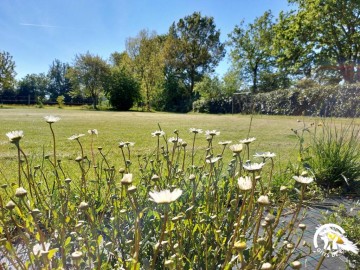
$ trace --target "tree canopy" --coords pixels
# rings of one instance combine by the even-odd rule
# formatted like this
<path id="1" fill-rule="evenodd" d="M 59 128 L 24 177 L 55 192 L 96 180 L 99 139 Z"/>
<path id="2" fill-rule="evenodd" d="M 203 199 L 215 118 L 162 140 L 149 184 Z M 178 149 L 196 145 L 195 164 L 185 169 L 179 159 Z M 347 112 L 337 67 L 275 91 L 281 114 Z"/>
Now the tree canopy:
<path id="1" fill-rule="evenodd" d="M 310 69 L 317 75 L 327 72 L 329 76 L 336 74 L 341 79 L 348 83 L 359 81 L 360 77 L 359 63 L 360 51 L 360 2 L 356 0 L 289 0 L 290 3 L 296 4 L 296 9 L 286 14 L 284 13 L 280 16 L 277 39 L 282 48 L 282 53 L 283 60 L 287 60 L 300 67 L 307 67 L 308 71 L 305 73 L 310 76 Z"/>
<path id="2" fill-rule="evenodd" d="M 201 80 L 204 74 L 213 72 L 215 68 L 223 58 L 225 54 L 224 44 L 220 42 L 220 30 L 217 29 L 213 17 L 202 16 L 200 12 L 194 12 L 192 15 L 184 17 L 177 22 L 172 24 L 169 30 L 169 34 L 167 56 L 168 63 L 176 75 L 183 79 L 183 81 L 187 87 L 189 93 L 193 93 L 195 83 Z"/>
<path id="3" fill-rule="evenodd" d="M 76 56 L 73 66 L 68 70 L 67 76 L 70 80 L 74 88 L 72 91 L 72 95 L 81 95 L 92 98 L 93 108 L 96 109 L 99 101 L 99 98 L 103 90 L 104 81 L 109 73 L 109 65 L 100 56 L 94 55 L 89 53 L 84 54 L 80 54 Z"/>
<path id="4" fill-rule="evenodd" d="M 16 73 L 15 70 L 15 62 L 9 52 L 1 51 L 0 54 L 0 92 L 1 92 L 6 89 L 11 88 L 13 87 L 15 80 Z"/>
<path id="5" fill-rule="evenodd" d="M 274 36 L 273 31 L 273 16 L 269 10 L 260 17 L 255 19 L 254 23 L 251 23 L 245 26 L 243 21 L 234 28 L 233 32 L 229 34 L 230 56 L 234 69 L 239 71 L 240 77 L 249 84 L 251 83 L 251 88 L 253 92 L 258 92 L 259 82 L 261 80 L 261 76 L 268 72 L 274 68 L 274 58 L 272 55 L 272 44 Z"/>

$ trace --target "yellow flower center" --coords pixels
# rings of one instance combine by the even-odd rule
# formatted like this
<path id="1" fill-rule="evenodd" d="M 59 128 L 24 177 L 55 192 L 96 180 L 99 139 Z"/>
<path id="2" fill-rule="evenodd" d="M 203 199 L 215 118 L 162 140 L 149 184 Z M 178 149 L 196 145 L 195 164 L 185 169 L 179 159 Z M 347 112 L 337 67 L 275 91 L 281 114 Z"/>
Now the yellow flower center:
<path id="1" fill-rule="evenodd" d="M 329 232 L 327 235 L 327 236 L 331 241 L 335 241 L 338 244 L 344 244 L 344 242 L 340 236 L 334 233 Z"/>

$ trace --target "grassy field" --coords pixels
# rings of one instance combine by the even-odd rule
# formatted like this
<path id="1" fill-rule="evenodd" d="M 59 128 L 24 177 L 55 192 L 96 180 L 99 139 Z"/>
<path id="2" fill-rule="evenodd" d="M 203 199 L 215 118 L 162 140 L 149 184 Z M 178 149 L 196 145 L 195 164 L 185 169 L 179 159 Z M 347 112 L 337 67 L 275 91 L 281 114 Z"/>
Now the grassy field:
<path id="1" fill-rule="evenodd" d="M 256 141 L 252 145 L 253 152 L 261 152 L 268 151 L 277 153 L 277 159 L 285 160 L 296 159 L 298 140 L 291 129 L 302 129 L 304 125 L 309 126 L 314 123 L 313 128 L 321 119 L 302 117 L 270 116 L 256 115 L 252 117 L 248 115 L 219 115 L 197 114 L 185 114 L 134 112 L 87 111 L 76 108 L 60 109 L 53 107 L 40 109 L 31 107 L 16 107 L 0 110 L 0 166 L 1 174 L 8 180 L 15 176 L 10 168 L 12 164 L 16 165 L 16 147 L 9 143 L 5 133 L 14 130 L 23 130 L 25 135 L 21 142 L 22 149 L 35 160 L 45 154 L 52 154 L 52 139 L 49 125 L 44 121 L 44 116 L 51 115 L 60 116 L 61 120 L 53 125 L 57 140 L 57 153 L 60 159 L 75 159 L 79 154 L 79 148 L 76 142 L 66 139 L 72 135 L 80 133 L 87 134 L 80 139 L 84 144 L 85 151 L 89 154 L 90 144 L 90 138 L 86 131 L 90 129 L 97 129 L 99 134 L 94 143 L 94 147 L 101 146 L 110 158 L 120 158 L 120 152 L 117 146 L 120 141 L 128 141 L 135 142 L 134 154 L 150 154 L 156 146 L 156 139 L 151 136 L 152 132 L 159 129 L 158 123 L 166 133 L 168 138 L 174 136 L 173 130 L 179 130 L 179 137 L 190 143 L 193 137 L 188 128 L 199 128 L 205 130 L 217 130 L 221 132 L 220 136 L 217 136 L 215 142 L 230 140 L 235 143 L 247 137 L 256 137 Z M 205 134 L 200 134 L 197 140 L 197 146 L 201 148 L 206 147 Z M 340 124 L 350 121 L 345 119 L 333 120 Z M 219 144 L 218 153 L 222 148 Z"/>

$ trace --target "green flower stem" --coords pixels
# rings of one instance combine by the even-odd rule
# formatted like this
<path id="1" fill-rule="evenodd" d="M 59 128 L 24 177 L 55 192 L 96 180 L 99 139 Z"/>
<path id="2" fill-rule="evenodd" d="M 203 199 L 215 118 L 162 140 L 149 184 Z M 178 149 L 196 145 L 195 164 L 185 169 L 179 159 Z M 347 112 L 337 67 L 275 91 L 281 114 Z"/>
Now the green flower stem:
<path id="1" fill-rule="evenodd" d="M 164 218 L 160 234 L 159 240 L 156 246 L 155 245 L 154 256 L 153 254 L 151 269 L 155 269 L 156 263 L 156 261 L 161 244 L 162 240 L 163 241 L 167 224 L 168 216 L 169 206 L 168 204 L 164 204 L 165 208 Z"/>
<path id="2" fill-rule="evenodd" d="M 274 168 L 274 162 L 273 158 L 269 158 L 271 159 L 271 166 L 269 178 L 269 182 L 267 183 L 269 183 L 268 188 L 266 192 L 269 190 L 270 190 L 271 186 L 270 184 L 272 183 L 273 172 Z"/>
<path id="3" fill-rule="evenodd" d="M 260 205 L 256 215 L 257 219 L 257 221 L 254 235 L 253 240 L 254 247 L 256 245 L 257 241 L 258 234 L 259 230 L 262 217 L 263 210 L 263 206 L 261 205 Z"/>
<path id="4" fill-rule="evenodd" d="M 184 151 L 183 155 L 182 166 L 182 172 L 183 172 L 185 167 L 186 153 L 186 146 L 183 147 L 183 153 Z"/>
<path id="5" fill-rule="evenodd" d="M 295 223 L 302 207 L 302 205 L 305 193 L 306 185 L 304 184 L 302 184 L 301 189 L 301 193 L 300 200 L 299 204 L 298 204 L 293 216 L 289 224 L 289 231 L 286 237 L 286 240 L 288 240 L 293 230 L 294 226 Z"/>
<path id="6" fill-rule="evenodd" d="M 138 209 L 137 200 L 136 202 L 136 197 L 131 195 L 128 193 L 129 200 L 132 208 L 136 217 L 135 222 L 135 229 L 134 244 L 133 259 L 135 260 L 134 269 L 136 269 L 136 265 L 139 264 L 139 255 L 140 249 L 141 233 L 141 229 L 139 225 L 140 223 L 140 215 Z"/>
<path id="7" fill-rule="evenodd" d="M 55 134 L 52 127 L 52 123 L 49 123 L 50 129 L 52 133 L 53 143 L 53 156 L 54 160 L 53 162 L 55 169 L 57 165 L 56 154 L 56 145 Z"/>
<path id="8" fill-rule="evenodd" d="M 194 133 L 194 135 L 192 147 L 192 156 L 191 154 L 192 160 L 191 164 L 193 167 L 194 163 L 194 156 L 195 152 L 194 154 L 195 149 L 195 145 L 196 135 L 198 133 Z"/>
<path id="9" fill-rule="evenodd" d="M 15 141 L 16 148 L 17 146 L 18 154 L 18 186 L 20 187 L 22 186 L 21 175 L 21 152 L 18 140 L 16 143 Z"/>
<path id="10" fill-rule="evenodd" d="M 122 155 L 124 161 L 125 169 L 125 173 L 129 173 L 129 169 L 127 164 L 125 154 L 123 148 L 124 147 L 120 147 Z"/>
<path id="11" fill-rule="evenodd" d="M 223 268 L 224 270 L 229 261 L 231 257 L 232 253 L 232 248 L 237 239 L 238 233 L 240 230 L 240 226 L 241 220 L 246 203 L 247 195 L 247 191 L 244 195 L 243 199 L 238 216 L 236 222 L 236 226 L 230 243 L 227 251 L 225 260 L 223 264 Z M 238 204 L 238 200 L 239 200 L 238 198 L 237 202 Z M 237 203 L 236 206 L 234 207 L 237 207 Z"/>

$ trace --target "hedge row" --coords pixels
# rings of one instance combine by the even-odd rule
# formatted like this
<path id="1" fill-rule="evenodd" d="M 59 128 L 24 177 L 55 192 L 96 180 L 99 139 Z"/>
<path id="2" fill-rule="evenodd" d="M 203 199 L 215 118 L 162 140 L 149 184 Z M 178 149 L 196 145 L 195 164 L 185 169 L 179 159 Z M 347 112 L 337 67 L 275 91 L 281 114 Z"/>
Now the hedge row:
<path id="1" fill-rule="evenodd" d="M 193 103 L 193 110 L 197 112 L 218 113 L 257 113 L 273 115 L 297 115 L 316 116 L 349 117 L 360 117 L 360 84 L 351 84 L 353 85 L 333 86 L 319 86 L 314 88 L 302 89 L 279 90 L 266 93 L 260 93 L 255 95 L 247 94 L 242 94 L 236 95 L 232 98 L 221 98 L 214 100 L 199 100 Z"/>

